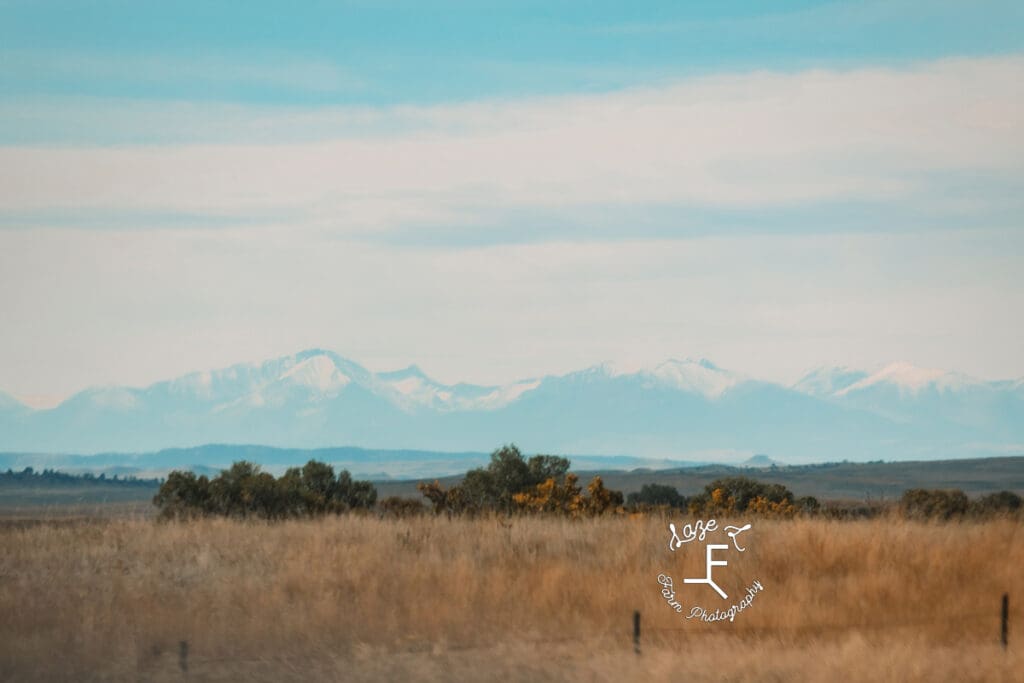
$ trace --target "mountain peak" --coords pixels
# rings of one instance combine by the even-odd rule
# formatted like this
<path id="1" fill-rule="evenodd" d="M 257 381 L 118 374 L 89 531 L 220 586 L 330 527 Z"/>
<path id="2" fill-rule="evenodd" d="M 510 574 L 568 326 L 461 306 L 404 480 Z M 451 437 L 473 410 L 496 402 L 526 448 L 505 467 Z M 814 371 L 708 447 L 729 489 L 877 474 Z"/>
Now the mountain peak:
<path id="1" fill-rule="evenodd" d="M 737 374 L 721 368 L 705 358 L 687 358 L 682 360 L 670 359 L 661 363 L 646 373 L 667 385 L 710 398 L 717 398 L 734 386 L 746 379 Z"/>
<path id="2" fill-rule="evenodd" d="M 296 363 L 281 374 L 280 380 L 289 380 L 292 384 L 307 387 L 326 394 L 335 393 L 351 382 L 351 378 L 339 370 L 332 356 L 322 353 L 298 354 L 296 358 Z"/>

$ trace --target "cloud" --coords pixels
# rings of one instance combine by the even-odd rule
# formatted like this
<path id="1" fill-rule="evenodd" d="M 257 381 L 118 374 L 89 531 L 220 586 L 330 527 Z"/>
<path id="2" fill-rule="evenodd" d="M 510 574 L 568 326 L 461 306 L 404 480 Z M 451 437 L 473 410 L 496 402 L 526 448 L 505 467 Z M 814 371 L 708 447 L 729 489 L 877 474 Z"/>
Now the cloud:
<path id="1" fill-rule="evenodd" d="M 137 145 L 117 148 L 14 146 L 0 147 L 0 211 L 14 216 L 48 211 L 145 212 L 221 218 L 269 211 L 304 215 L 294 226 L 368 237 L 397 230 L 429 232 L 438 227 L 482 231 L 511 212 L 527 210 L 564 216 L 596 206 L 666 206 L 751 209 L 848 202 L 941 204 L 955 179 L 988 174 L 1000 185 L 1019 188 L 1024 170 L 1024 56 L 943 60 L 901 69 L 814 70 L 795 73 L 758 72 L 698 78 L 670 85 L 611 93 L 439 106 L 288 111 L 275 118 L 263 109 L 254 114 L 275 132 L 259 144 L 242 141 L 232 144 Z M 289 134 L 310 125 L 322 139 L 288 142 Z"/>

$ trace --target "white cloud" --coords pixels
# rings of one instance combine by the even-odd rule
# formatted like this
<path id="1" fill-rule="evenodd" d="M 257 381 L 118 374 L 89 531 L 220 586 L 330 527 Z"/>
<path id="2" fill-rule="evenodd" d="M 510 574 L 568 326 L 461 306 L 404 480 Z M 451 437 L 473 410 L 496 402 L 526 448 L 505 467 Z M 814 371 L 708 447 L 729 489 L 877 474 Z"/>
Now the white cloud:
<path id="1" fill-rule="evenodd" d="M 985 172 L 1020 181 L 1024 165 L 1024 57 L 944 60 L 904 69 L 816 70 L 790 74 L 760 72 L 700 78 L 673 85 L 607 94 L 415 108 L 289 112 L 271 124 L 286 140 L 290 129 L 309 123 L 328 138 L 317 142 L 66 148 L 0 147 L 0 211 L 17 212 L 63 209 L 78 210 L 183 212 L 191 214 L 248 215 L 273 210 L 301 212 L 305 223 L 352 235 L 401 227 L 474 224 L 499 211 L 525 207 L 569 207 L 593 204 L 691 203 L 706 206 L 777 206 L 819 201 L 882 201 L 910 197 L 941 200 L 941 190 L 931 185 L 936 173 Z"/>

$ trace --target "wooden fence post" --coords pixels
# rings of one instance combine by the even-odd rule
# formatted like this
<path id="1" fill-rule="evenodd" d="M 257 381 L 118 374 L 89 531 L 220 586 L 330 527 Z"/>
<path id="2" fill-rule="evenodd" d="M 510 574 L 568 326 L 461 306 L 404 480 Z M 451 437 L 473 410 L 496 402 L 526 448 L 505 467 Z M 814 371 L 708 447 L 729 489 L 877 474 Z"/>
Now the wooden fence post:
<path id="1" fill-rule="evenodd" d="M 188 652 L 189 648 L 188 643 L 185 639 L 179 642 L 179 666 L 183 674 L 187 674 L 188 670 Z"/>
<path id="2" fill-rule="evenodd" d="M 640 613 L 638 610 L 633 613 L 633 631 L 634 651 L 638 656 L 640 653 Z"/>
<path id="3" fill-rule="evenodd" d="M 1001 616 L 1001 643 L 1003 648 L 1006 649 L 1008 645 L 1008 617 L 1009 613 L 1008 604 L 1008 593 L 1004 593 L 1002 597 Z"/>

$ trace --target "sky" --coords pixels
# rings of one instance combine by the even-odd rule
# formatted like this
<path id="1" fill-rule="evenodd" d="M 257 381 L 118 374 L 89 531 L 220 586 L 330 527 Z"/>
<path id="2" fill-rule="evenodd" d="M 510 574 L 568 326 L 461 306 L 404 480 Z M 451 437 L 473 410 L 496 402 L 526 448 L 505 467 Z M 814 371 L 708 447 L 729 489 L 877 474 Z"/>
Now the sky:
<path id="1" fill-rule="evenodd" d="M 991 379 L 1024 377 L 1024 267 L 1024 5 L 1018 2 L 701 2 L 675 3 L 455 2 L 276 3 L 0 2 L 0 390 L 42 407 L 92 385 L 148 383 L 192 371 L 269 358 L 313 347 L 330 348 L 377 371 L 417 364 L 440 381 L 490 383 L 570 371 L 604 361 L 640 366 L 670 358 L 701 357 L 755 377 L 789 383 L 818 366 L 876 367 L 897 359 Z"/>

